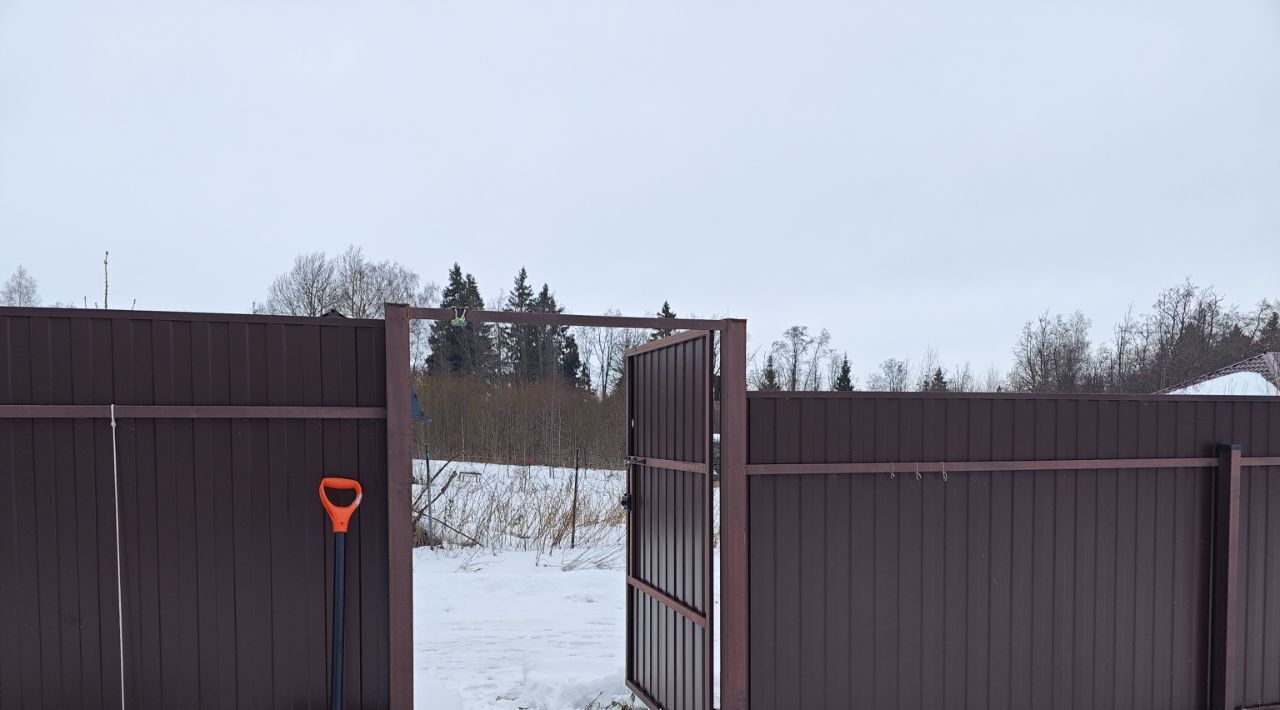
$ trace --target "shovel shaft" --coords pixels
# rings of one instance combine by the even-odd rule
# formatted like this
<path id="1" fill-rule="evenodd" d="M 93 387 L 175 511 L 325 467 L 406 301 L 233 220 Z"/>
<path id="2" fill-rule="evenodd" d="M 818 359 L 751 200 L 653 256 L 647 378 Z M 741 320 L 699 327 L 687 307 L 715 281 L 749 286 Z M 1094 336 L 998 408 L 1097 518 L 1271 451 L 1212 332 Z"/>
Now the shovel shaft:
<path id="1" fill-rule="evenodd" d="M 332 634 L 333 644 L 331 656 L 330 689 L 330 710 L 341 710 L 343 698 L 342 692 L 344 637 L 345 570 L 345 545 L 346 533 L 337 531 L 334 535 L 334 584 Z"/>

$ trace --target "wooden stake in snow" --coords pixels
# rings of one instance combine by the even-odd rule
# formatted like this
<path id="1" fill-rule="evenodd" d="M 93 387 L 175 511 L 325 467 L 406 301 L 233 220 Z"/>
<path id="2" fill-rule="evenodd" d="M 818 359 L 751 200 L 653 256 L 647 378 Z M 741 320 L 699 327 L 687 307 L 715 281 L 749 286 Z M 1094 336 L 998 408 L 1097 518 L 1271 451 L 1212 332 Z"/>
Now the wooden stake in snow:
<path id="1" fill-rule="evenodd" d="M 575 448 L 575 455 L 572 504 L 571 513 L 571 550 L 576 546 L 576 529 L 578 505 L 578 484 L 580 468 L 581 452 L 581 448 Z"/>

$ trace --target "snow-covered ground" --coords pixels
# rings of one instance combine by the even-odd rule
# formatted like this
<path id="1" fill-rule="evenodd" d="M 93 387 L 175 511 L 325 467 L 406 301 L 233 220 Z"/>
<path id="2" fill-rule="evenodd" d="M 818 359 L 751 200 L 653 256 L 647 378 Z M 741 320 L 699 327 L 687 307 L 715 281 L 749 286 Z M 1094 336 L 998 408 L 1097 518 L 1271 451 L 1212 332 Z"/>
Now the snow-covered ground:
<path id="1" fill-rule="evenodd" d="M 1280 395 L 1280 391 L 1261 374 L 1253 372 L 1240 372 L 1222 376 L 1196 385 L 1172 392 L 1169 394 L 1182 395 L 1250 396 L 1275 396 Z"/>
<path id="2" fill-rule="evenodd" d="M 439 495 L 431 508 L 446 549 L 417 548 L 414 552 L 415 707 L 419 710 L 608 710 L 633 707 L 624 682 L 625 632 L 624 514 L 617 502 L 626 485 L 623 471 L 585 469 L 579 473 L 578 549 L 566 550 L 570 541 L 573 469 L 456 462 L 431 465 Z M 425 465 L 419 463 L 415 471 L 418 482 L 424 481 Z M 415 486 L 415 496 L 426 495 L 423 486 Z"/>
<path id="3" fill-rule="evenodd" d="M 620 568 L 602 569 L 572 564 L 581 554 L 592 555 L 593 551 L 557 551 L 549 555 L 531 551 L 435 551 L 421 547 L 414 552 L 414 583 L 415 707 L 419 710 L 576 710 L 632 707 L 624 682 L 625 641 L 624 572 Z"/>

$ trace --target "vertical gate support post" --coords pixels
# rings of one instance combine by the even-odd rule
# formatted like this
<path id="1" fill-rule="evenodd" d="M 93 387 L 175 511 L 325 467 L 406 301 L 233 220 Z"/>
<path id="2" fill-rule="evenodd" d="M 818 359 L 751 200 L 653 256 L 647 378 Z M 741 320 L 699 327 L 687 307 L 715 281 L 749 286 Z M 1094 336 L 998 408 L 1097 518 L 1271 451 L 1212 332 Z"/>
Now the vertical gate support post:
<path id="1" fill-rule="evenodd" d="M 745 320 L 729 320 L 721 334 L 721 580 L 721 671 L 720 682 L 722 710 L 747 710 L 749 702 L 748 571 L 747 424 L 747 344 Z"/>
<path id="2" fill-rule="evenodd" d="M 1210 633 L 1209 710 L 1234 710 L 1238 699 L 1237 676 L 1240 516 L 1241 478 L 1241 446 L 1236 444 L 1219 444 L 1216 449 L 1219 462 L 1214 478 Z"/>
<path id="3" fill-rule="evenodd" d="M 386 304 L 384 314 L 386 371 L 387 503 L 389 574 L 389 659 L 390 705 L 391 710 L 411 710 L 413 702 L 412 581 L 411 449 L 410 394 L 412 385 L 410 373 L 408 306 L 400 304 Z"/>

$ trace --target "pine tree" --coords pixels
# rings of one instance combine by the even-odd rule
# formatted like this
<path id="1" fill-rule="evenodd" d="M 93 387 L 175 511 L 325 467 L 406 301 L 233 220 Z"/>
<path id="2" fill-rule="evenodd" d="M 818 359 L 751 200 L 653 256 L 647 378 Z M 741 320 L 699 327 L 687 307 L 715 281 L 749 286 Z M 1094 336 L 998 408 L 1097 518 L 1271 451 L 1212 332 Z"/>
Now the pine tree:
<path id="1" fill-rule="evenodd" d="M 468 322 L 462 326 L 454 326 L 447 322 L 435 322 L 431 326 L 428 338 L 431 354 L 428 358 L 428 371 L 432 374 L 475 374 L 487 377 L 493 374 L 495 359 L 492 326 Z M 459 265 L 455 263 L 449 273 L 448 283 L 441 295 L 441 306 L 454 309 L 481 310 L 484 304 L 475 279 L 471 274 L 464 275 Z"/>
<path id="2" fill-rule="evenodd" d="M 518 324 L 512 324 L 501 331 L 500 335 L 505 368 L 517 379 L 524 380 L 535 378 L 537 374 L 533 359 L 536 346 L 536 327 Z M 516 312 L 529 312 L 533 306 L 534 298 L 533 291 L 528 282 L 526 269 L 522 267 L 517 275 L 511 292 L 504 306 L 504 310 Z"/>
<path id="3" fill-rule="evenodd" d="M 678 316 L 671 308 L 668 301 L 664 301 L 661 310 L 657 313 L 658 317 L 666 319 L 673 319 Z M 649 340 L 656 340 L 663 337 L 668 337 L 674 333 L 674 329 L 655 329 Z"/>
<path id="4" fill-rule="evenodd" d="M 762 373 L 759 390 L 764 391 L 777 391 L 781 389 L 780 385 L 778 381 L 778 376 L 774 361 L 773 355 L 769 354 L 766 360 L 765 368 Z"/>
<path id="5" fill-rule="evenodd" d="M 853 387 L 850 363 L 846 353 L 842 358 L 839 372 L 833 385 L 833 390 L 838 391 L 853 391 Z"/>

